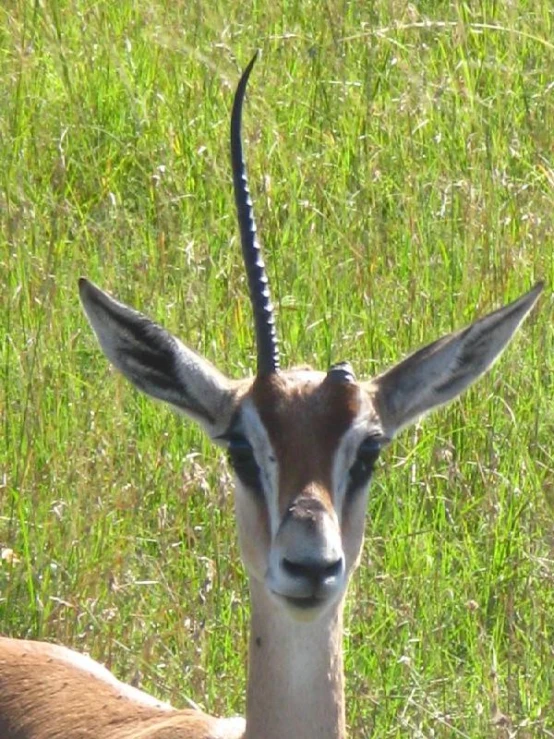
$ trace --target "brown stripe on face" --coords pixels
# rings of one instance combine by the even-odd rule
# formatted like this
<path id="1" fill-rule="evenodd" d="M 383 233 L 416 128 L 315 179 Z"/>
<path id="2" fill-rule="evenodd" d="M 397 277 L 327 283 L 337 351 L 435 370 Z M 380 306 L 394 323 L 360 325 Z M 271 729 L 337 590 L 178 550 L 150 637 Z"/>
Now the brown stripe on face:
<path id="1" fill-rule="evenodd" d="M 281 514 L 285 512 L 290 502 L 302 493 L 318 496 L 326 507 L 332 505 L 332 471 L 334 456 L 340 440 L 352 423 L 360 409 L 360 389 L 356 384 L 310 379 L 302 372 L 291 372 L 256 378 L 252 388 L 252 397 L 276 454 L 279 467 L 279 498 Z"/>

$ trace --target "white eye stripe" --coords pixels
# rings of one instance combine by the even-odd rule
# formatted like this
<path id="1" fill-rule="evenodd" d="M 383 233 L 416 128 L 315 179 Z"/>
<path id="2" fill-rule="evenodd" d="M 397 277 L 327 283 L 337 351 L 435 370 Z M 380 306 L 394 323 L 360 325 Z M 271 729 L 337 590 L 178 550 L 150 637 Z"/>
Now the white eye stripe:
<path id="1" fill-rule="evenodd" d="M 373 416 L 369 416 L 366 408 L 362 408 L 358 416 L 339 442 L 334 458 L 332 476 L 335 508 L 338 517 L 341 522 L 346 497 L 350 481 L 350 471 L 356 460 L 360 445 L 369 435 L 381 436 L 381 430 Z"/>
<path id="2" fill-rule="evenodd" d="M 280 525 L 279 502 L 279 472 L 276 454 L 259 414 L 252 400 L 248 398 L 243 402 L 241 417 L 243 433 L 251 445 L 254 456 L 260 471 L 260 479 L 263 486 L 263 493 L 268 513 L 272 538 L 274 538 Z"/>

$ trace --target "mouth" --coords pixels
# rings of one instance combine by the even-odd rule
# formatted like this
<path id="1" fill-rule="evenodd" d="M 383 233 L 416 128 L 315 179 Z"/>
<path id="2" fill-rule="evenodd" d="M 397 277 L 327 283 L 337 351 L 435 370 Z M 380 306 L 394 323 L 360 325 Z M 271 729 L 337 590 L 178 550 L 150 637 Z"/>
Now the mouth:
<path id="1" fill-rule="evenodd" d="M 292 614 L 301 620 L 310 620 L 315 617 L 320 613 L 329 601 L 329 599 L 318 597 L 314 595 L 303 597 L 288 596 L 271 590 L 272 596 Z"/>
<path id="2" fill-rule="evenodd" d="M 299 597 L 284 596 L 280 596 L 288 605 L 301 610 L 309 610 L 320 607 L 324 604 L 323 600 L 315 596 L 311 596 L 303 598 Z"/>

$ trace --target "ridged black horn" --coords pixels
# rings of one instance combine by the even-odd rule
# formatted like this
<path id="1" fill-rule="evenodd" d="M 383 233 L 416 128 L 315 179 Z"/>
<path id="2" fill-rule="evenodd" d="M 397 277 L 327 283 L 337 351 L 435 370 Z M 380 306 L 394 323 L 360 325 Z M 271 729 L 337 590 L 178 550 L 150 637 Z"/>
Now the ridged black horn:
<path id="1" fill-rule="evenodd" d="M 254 315 L 257 350 L 257 372 L 260 377 L 279 371 L 279 358 L 273 307 L 271 301 L 268 281 L 260 245 L 257 239 L 251 198 L 248 187 L 246 169 L 242 150 L 241 131 L 242 109 L 245 92 L 249 76 L 258 55 L 257 51 L 244 71 L 238 84 L 233 104 L 231 122 L 231 155 L 234 191 L 237 209 L 243 257 L 247 273 L 250 294 Z"/>

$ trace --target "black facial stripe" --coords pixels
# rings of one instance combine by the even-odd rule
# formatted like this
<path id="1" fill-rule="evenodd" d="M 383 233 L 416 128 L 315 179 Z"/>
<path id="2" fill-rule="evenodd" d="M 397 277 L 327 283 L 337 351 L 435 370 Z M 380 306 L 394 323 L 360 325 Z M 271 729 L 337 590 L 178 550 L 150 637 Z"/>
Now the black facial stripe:
<path id="1" fill-rule="evenodd" d="M 349 472 L 349 481 L 347 487 L 347 496 L 351 496 L 366 489 L 372 477 L 376 463 L 382 447 L 383 441 L 381 437 L 368 436 L 363 440 L 358 448 L 357 454 L 354 462 L 351 466 Z"/>
<path id="2" fill-rule="evenodd" d="M 238 450 L 231 445 L 228 447 L 228 459 L 235 473 L 245 488 L 252 492 L 257 496 L 263 496 L 263 490 L 260 469 L 255 459 L 251 448 Z"/>
<path id="3" fill-rule="evenodd" d="M 261 472 L 254 455 L 251 444 L 246 437 L 242 429 L 240 410 L 234 414 L 228 429 L 217 438 L 227 443 L 227 452 L 229 461 L 233 469 L 243 486 L 257 497 L 263 497 L 263 488 L 261 480 Z"/>
<path id="4" fill-rule="evenodd" d="M 242 484 L 245 488 L 254 494 L 261 497 L 263 496 L 263 491 L 261 483 L 259 469 L 256 464 L 256 468 L 245 468 L 233 461 L 232 455 L 229 455 L 229 459 L 235 473 Z"/>
<path id="5" fill-rule="evenodd" d="M 355 479 L 350 478 L 346 491 L 346 501 L 352 501 L 361 493 L 367 489 L 373 477 L 373 470 L 371 470 L 363 477 L 358 477 Z"/>

